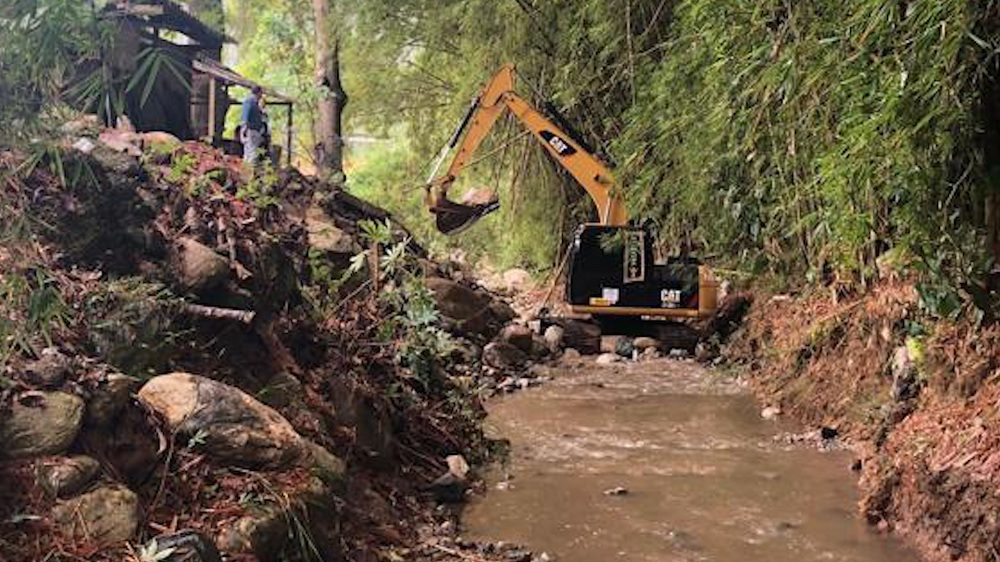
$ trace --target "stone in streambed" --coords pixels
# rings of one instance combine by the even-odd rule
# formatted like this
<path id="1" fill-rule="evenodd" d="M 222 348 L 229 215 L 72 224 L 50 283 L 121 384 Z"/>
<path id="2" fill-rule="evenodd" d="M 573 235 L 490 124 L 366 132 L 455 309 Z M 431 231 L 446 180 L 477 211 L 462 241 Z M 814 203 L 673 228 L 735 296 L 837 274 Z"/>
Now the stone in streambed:
<path id="1" fill-rule="evenodd" d="M 562 347 L 565 330 L 561 326 L 555 325 L 547 327 L 543 335 L 544 340 L 547 346 L 552 353 L 557 353 Z"/>
<path id="2" fill-rule="evenodd" d="M 621 356 L 615 353 L 604 353 L 597 357 L 595 361 L 596 365 L 609 365 L 620 362 L 624 359 Z"/>
<path id="3" fill-rule="evenodd" d="M 510 324 L 503 329 L 499 337 L 500 341 L 511 345 L 526 353 L 531 353 L 533 348 L 533 333 L 528 327 L 518 324 Z"/>
<path id="4" fill-rule="evenodd" d="M 761 417 L 766 420 L 771 420 L 776 418 L 780 416 L 781 412 L 780 408 L 775 406 L 768 406 L 763 409 L 760 414 Z"/>

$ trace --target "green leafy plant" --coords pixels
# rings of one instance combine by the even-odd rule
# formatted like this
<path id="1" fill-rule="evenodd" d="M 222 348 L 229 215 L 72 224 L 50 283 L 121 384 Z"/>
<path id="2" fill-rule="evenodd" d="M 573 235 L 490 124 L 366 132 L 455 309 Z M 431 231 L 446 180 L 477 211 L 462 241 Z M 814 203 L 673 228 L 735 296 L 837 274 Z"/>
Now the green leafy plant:
<path id="1" fill-rule="evenodd" d="M 136 562 L 161 562 L 171 557 L 176 550 L 176 547 L 171 547 L 161 548 L 157 543 L 155 538 L 148 543 L 139 548 L 135 555 Z"/>

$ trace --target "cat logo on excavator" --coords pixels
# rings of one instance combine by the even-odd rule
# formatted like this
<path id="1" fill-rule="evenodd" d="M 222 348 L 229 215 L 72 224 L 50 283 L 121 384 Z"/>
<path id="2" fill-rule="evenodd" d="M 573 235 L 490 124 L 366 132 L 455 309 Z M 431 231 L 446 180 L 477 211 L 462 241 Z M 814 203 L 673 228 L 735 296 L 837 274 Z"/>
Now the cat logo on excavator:
<path id="1" fill-rule="evenodd" d="M 560 156 L 570 156 L 576 153 L 576 150 L 560 137 L 548 130 L 542 130 L 539 134 L 544 141 Z"/>

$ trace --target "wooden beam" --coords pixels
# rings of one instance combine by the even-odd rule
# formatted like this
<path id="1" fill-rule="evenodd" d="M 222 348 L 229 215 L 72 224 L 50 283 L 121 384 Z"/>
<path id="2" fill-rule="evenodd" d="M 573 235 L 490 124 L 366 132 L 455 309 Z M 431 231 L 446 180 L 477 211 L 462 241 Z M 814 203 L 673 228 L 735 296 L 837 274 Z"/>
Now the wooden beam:
<path id="1" fill-rule="evenodd" d="M 209 99 L 208 122 L 208 134 L 211 144 L 215 145 L 216 135 L 216 78 L 211 76 L 209 84 Z"/>
<path id="2" fill-rule="evenodd" d="M 286 152 L 287 164 L 290 168 L 292 165 L 292 144 L 293 140 L 292 136 L 293 122 L 293 105 L 288 103 L 287 110 L 286 135 L 286 146 L 285 148 Z"/>

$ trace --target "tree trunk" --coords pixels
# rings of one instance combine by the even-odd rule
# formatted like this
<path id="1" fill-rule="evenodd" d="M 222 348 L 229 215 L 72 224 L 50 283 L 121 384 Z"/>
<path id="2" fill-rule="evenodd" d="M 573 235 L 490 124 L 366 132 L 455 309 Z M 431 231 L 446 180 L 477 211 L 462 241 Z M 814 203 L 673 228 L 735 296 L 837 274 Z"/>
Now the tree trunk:
<path id="1" fill-rule="evenodd" d="M 321 175 L 333 178 L 343 177 L 343 160 L 342 115 L 348 100 L 341 81 L 339 55 L 339 39 L 331 31 L 329 20 L 330 0 L 313 0 L 316 35 L 315 42 L 315 83 L 319 91 L 317 128 L 315 132 L 316 146 L 316 163 Z"/>

